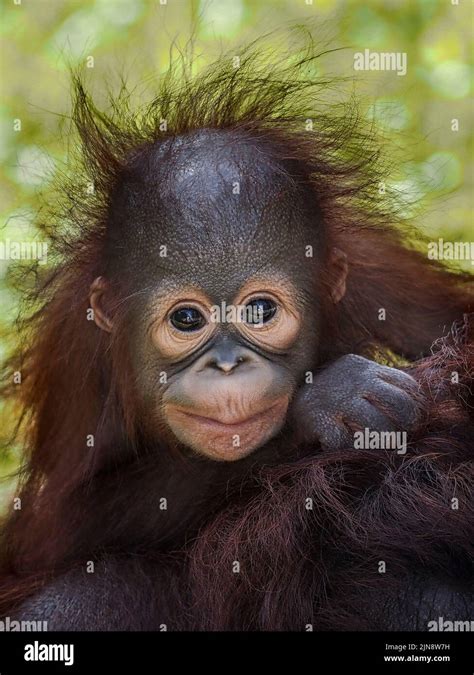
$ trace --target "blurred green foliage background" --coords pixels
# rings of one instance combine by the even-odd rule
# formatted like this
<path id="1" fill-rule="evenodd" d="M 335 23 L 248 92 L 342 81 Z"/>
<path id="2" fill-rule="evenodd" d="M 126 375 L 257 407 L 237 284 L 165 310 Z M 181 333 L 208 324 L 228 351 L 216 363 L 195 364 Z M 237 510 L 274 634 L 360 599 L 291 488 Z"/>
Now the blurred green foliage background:
<path id="1" fill-rule="evenodd" d="M 96 93 L 123 73 L 131 85 L 151 81 L 168 67 L 171 41 L 184 46 L 193 32 L 196 41 L 197 67 L 202 67 L 223 52 L 238 55 L 238 45 L 277 28 L 303 23 L 333 46 L 348 47 L 323 61 L 322 70 L 355 78 L 350 87 L 363 98 L 366 114 L 372 116 L 383 133 L 405 149 L 406 161 L 400 167 L 395 186 L 406 198 L 407 210 L 414 200 L 424 199 L 425 212 L 418 223 L 431 237 L 468 241 L 474 239 L 472 215 L 473 174 L 472 129 L 472 62 L 470 58 L 473 6 L 468 0 L 387 0 L 174 0 L 1 0 L 1 81 L 0 130 L 2 239 L 25 240 L 35 237 L 34 220 L 42 199 L 48 199 L 48 187 L 56 164 L 67 160 L 67 133 L 63 124 L 70 107 L 68 65 L 94 64 L 87 73 Z M 408 73 L 402 77 L 393 72 L 353 72 L 353 54 L 365 50 L 408 53 Z M 2 281 L 0 288 L 0 329 L 9 326 L 17 311 L 18 300 Z M 16 467 L 17 454 L 12 448 L 0 461 L 0 476 Z M 9 261 L 0 260 L 0 276 L 4 280 Z M 0 348 L 4 353 L 7 346 L 4 336 Z M 15 128 L 15 120 L 21 120 L 21 130 Z M 453 130 L 453 119 L 458 120 L 458 130 Z"/>

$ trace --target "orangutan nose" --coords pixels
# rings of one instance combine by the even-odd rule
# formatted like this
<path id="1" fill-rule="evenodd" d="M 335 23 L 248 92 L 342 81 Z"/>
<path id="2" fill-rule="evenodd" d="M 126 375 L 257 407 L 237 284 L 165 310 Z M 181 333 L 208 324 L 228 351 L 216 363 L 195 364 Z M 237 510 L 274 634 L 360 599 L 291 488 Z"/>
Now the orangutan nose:
<path id="1" fill-rule="evenodd" d="M 205 369 L 211 369 L 220 371 L 224 374 L 228 375 L 234 371 L 240 366 L 250 360 L 250 356 L 245 353 L 244 349 L 234 344 L 223 344 L 218 347 L 215 347 L 208 356 L 205 365 Z"/>

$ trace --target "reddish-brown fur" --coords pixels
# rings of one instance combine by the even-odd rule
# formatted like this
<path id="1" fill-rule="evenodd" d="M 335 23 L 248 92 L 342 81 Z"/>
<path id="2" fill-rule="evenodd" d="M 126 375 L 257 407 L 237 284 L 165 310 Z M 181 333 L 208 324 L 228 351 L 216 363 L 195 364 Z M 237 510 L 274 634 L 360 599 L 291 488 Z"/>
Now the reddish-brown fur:
<path id="1" fill-rule="evenodd" d="M 126 343 L 127 314 L 132 300 L 125 298 L 120 307 L 118 338 L 111 338 L 86 319 L 90 283 L 103 272 L 102 246 L 109 195 L 129 156 L 145 143 L 159 138 L 158 123 L 162 115 L 169 121 L 164 137 L 199 128 L 237 129 L 268 147 L 273 156 L 295 161 L 310 184 L 329 246 L 337 246 L 349 254 L 348 292 L 336 310 L 326 307 L 321 362 L 348 352 L 413 360 L 428 353 L 431 344 L 472 308 L 472 276 L 444 268 L 413 245 L 416 236 L 399 218 L 396 206 L 379 199 L 375 189 L 382 174 L 370 134 L 363 131 L 352 108 L 314 108 L 312 101 L 322 86 L 306 78 L 304 70 L 314 57 L 307 57 L 288 72 L 263 72 L 250 52 L 238 73 L 219 65 L 202 78 L 181 88 L 167 80 L 146 116 L 145 128 L 134 127 L 125 106 L 114 119 L 99 114 L 78 84 L 74 117 L 82 138 L 86 177 L 93 178 L 97 192 L 89 200 L 79 188 L 81 176 L 63 177 L 64 208 L 42 227 L 59 257 L 53 271 L 31 292 L 28 315 L 22 324 L 21 346 L 8 364 L 9 371 L 22 370 L 22 386 L 7 386 L 5 393 L 21 423 L 20 436 L 26 450 L 21 482 L 22 509 L 8 518 L 3 531 L 1 611 L 6 613 L 53 575 L 105 552 L 161 555 L 173 550 L 181 564 L 175 596 L 170 586 L 170 604 L 178 608 L 186 597 L 187 619 L 176 620 L 178 626 L 196 628 L 298 629 L 310 622 L 321 628 L 365 627 L 354 619 L 354 609 L 368 590 L 401 582 L 410 569 L 419 567 L 454 579 L 453 558 L 461 559 L 465 575 L 474 540 L 469 488 L 472 481 L 474 354 L 467 320 L 412 371 L 422 384 L 427 398 L 424 421 L 414 434 L 406 457 L 380 451 L 323 452 L 318 448 L 296 448 L 288 431 L 280 462 L 244 465 L 226 491 L 224 479 L 211 500 L 197 506 L 190 522 L 186 518 L 162 539 L 149 533 L 153 522 L 148 506 L 154 490 L 160 495 L 160 475 L 149 471 L 150 454 L 164 457 L 167 468 L 187 465 L 166 432 L 150 446 L 137 425 L 138 414 Z M 105 490 L 101 504 L 93 487 L 121 470 L 123 496 Z M 377 560 L 390 561 L 387 575 L 377 573 Z M 314 118 L 314 131 L 301 131 L 306 117 Z M 241 573 L 232 575 L 232 561 L 240 560 Z M 450 509 L 451 497 L 459 497 L 460 510 Z M 460 384 L 450 384 L 452 371 L 459 372 Z M 377 319 L 380 307 L 387 311 L 387 321 Z M 305 499 L 313 498 L 313 510 L 305 510 Z M 70 227 L 61 229 L 58 222 L 66 216 Z M 93 448 L 85 440 L 90 433 L 96 437 Z M 142 531 L 136 525 L 149 518 Z M 138 494 L 148 495 L 137 505 Z"/>

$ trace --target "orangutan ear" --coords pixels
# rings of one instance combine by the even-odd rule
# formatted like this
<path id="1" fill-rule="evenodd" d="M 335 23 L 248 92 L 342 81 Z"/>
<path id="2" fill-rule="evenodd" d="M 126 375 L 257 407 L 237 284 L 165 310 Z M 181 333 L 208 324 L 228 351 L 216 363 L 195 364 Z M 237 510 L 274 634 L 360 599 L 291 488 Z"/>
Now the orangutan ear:
<path id="1" fill-rule="evenodd" d="M 343 298 L 346 292 L 346 280 L 348 272 L 347 254 L 338 248 L 333 248 L 330 254 L 329 265 L 332 282 L 330 291 L 332 300 L 336 304 Z"/>
<path id="2" fill-rule="evenodd" d="M 104 277 L 97 277 L 90 286 L 89 301 L 94 314 L 94 321 L 99 328 L 107 332 L 111 332 L 113 328 L 113 324 L 112 320 L 108 314 L 106 308 L 107 307 L 106 296 L 109 291 L 109 285 L 107 281 Z"/>

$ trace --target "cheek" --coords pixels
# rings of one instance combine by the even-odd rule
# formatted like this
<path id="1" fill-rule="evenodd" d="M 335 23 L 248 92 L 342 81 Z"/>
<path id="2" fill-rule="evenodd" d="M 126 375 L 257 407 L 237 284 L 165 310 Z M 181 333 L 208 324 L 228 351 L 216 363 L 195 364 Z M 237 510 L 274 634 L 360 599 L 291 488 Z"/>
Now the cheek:
<path id="1" fill-rule="evenodd" d="M 319 360 L 320 347 L 323 330 L 320 319 L 318 315 L 312 315 L 304 326 L 292 351 L 291 366 L 292 371 L 298 381 L 301 381 L 301 375 L 315 367 Z"/>
<path id="2" fill-rule="evenodd" d="M 151 420 L 156 420 L 160 418 L 160 403 L 168 386 L 169 375 L 166 364 L 157 358 L 156 351 L 146 350 L 136 351 L 132 356 L 132 375 L 134 386 L 137 396 L 142 419 L 146 422 Z"/>

